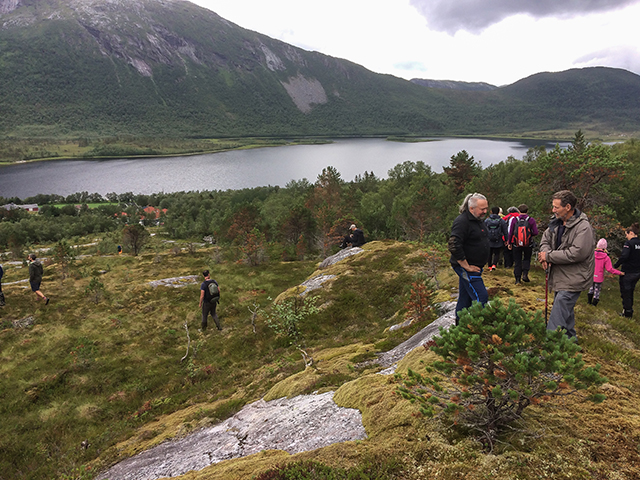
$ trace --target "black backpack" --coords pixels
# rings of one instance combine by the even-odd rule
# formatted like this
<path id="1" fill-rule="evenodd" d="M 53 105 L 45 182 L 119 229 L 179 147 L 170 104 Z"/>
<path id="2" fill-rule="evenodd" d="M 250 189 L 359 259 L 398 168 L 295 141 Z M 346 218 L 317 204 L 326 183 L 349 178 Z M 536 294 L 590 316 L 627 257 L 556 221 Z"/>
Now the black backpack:
<path id="1" fill-rule="evenodd" d="M 499 217 L 498 219 L 492 218 L 488 218 L 485 223 L 487 228 L 488 236 L 489 240 L 494 242 L 502 240 L 502 232 L 501 223 L 502 221 Z"/>
<path id="2" fill-rule="evenodd" d="M 517 247 L 529 247 L 531 244 L 531 229 L 528 216 L 524 217 L 518 217 L 515 225 L 515 229 L 513 237 L 513 244 Z"/>

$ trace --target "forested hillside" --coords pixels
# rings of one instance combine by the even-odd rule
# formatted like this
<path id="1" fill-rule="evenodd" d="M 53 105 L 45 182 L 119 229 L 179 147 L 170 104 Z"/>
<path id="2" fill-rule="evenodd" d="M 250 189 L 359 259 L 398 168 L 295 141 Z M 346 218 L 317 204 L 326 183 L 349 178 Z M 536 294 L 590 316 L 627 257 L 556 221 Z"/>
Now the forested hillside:
<path id="1" fill-rule="evenodd" d="M 510 86 L 484 91 L 424 87 L 396 77 L 374 73 L 351 62 L 298 48 L 230 23 L 214 13 L 181 0 L 140 0 L 128 1 L 82 0 L 60 1 L 0 0 L 0 139 L 14 143 L 17 138 L 66 139 L 106 137 L 190 138 L 243 136 L 404 135 L 460 135 L 569 133 L 580 128 L 592 137 L 629 135 L 640 131 L 640 77 L 624 70 L 594 68 L 536 75 Z"/>

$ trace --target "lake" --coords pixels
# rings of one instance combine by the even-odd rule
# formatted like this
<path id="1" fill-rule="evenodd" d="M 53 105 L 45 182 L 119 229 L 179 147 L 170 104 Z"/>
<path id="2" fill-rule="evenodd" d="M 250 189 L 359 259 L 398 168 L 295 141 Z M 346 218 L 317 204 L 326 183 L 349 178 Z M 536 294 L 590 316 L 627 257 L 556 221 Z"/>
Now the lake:
<path id="1" fill-rule="evenodd" d="M 324 167 L 333 166 L 339 171 L 343 179 L 349 181 L 366 171 L 373 172 L 380 178 L 386 178 L 389 170 L 399 163 L 423 161 L 436 172 L 441 172 L 443 166 L 448 166 L 451 157 L 464 149 L 485 167 L 506 160 L 509 155 L 521 159 L 529 148 L 541 144 L 553 149 L 555 142 L 460 138 L 439 138 L 429 142 L 405 143 L 368 138 L 364 139 L 340 139 L 331 144 L 272 147 L 189 156 L 139 159 L 87 160 L 66 160 L 26 163 L 0 167 L 0 196 L 24 198 L 38 194 L 58 194 L 63 196 L 82 191 L 104 194 L 111 192 L 145 194 L 165 192 L 239 189 L 270 185 L 284 186 L 291 180 L 307 179 L 313 183 Z"/>

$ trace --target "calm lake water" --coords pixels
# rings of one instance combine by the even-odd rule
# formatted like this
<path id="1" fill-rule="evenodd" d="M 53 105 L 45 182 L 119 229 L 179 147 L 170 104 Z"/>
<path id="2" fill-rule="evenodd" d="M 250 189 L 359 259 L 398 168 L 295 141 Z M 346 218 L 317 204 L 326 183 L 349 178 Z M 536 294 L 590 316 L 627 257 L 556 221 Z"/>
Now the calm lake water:
<path id="1" fill-rule="evenodd" d="M 334 166 L 345 180 L 350 181 L 357 175 L 373 171 L 379 178 L 386 178 L 389 170 L 398 164 L 407 161 L 422 161 L 438 173 L 449 164 L 450 157 L 464 149 L 485 167 L 507 159 L 510 155 L 521 160 L 528 148 L 542 144 L 551 149 L 555 144 L 542 141 L 528 141 L 442 138 L 435 141 L 415 143 L 390 142 L 383 139 L 340 139 L 331 144 L 274 147 L 182 157 L 170 157 L 146 159 L 82 160 L 49 161 L 0 167 L 0 196 L 25 198 L 39 193 L 67 195 L 82 191 L 101 194 L 130 192 L 144 194 L 163 192 L 239 189 L 270 185 L 284 186 L 291 180 L 307 179 L 313 183 L 324 167 Z"/>

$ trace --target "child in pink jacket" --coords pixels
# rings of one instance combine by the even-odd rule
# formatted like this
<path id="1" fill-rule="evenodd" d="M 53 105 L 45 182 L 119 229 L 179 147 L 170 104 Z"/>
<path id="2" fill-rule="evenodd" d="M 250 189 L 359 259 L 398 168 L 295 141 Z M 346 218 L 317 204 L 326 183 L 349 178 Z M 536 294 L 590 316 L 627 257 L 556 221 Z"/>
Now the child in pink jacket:
<path id="1" fill-rule="evenodd" d="M 601 290 L 605 270 L 611 274 L 624 275 L 624 273 L 612 267 L 612 262 L 607 252 L 607 243 L 606 239 L 602 238 L 597 243 L 595 254 L 595 267 L 593 280 L 593 284 L 588 293 L 588 303 L 597 306 Z"/>

